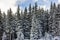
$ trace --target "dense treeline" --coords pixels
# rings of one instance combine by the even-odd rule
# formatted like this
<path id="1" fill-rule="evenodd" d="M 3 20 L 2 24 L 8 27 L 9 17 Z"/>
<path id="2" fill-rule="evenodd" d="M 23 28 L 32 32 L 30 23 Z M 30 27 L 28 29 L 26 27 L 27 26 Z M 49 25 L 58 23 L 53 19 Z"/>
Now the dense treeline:
<path id="1" fill-rule="evenodd" d="M 56 20 L 54 19 L 55 18 L 55 13 L 60 13 L 60 11 L 58 9 L 60 9 L 60 5 L 58 5 L 58 7 L 56 7 L 56 4 L 55 3 L 53 4 L 51 3 L 50 11 L 47 10 L 45 10 L 43 8 L 41 9 L 40 8 L 38 9 L 38 6 L 36 2 L 35 5 L 33 7 L 31 7 L 31 4 L 29 5 L 29 9 L 27 10 L 27 7 L 25 7 L 24 12 L 22 11 L 20 12 L 20 9 L 18 4 L 17 10 L 16 13 L 13 13 L 11 8 L 7 11 L 7 16 L 6 13 L 3 12 L 2 14 L 0 9 L 0 40 L 2 40 L 2 38 L 4 31 L 7 37 L 6 38 L 5 40 L 13 40 L 15 39 L 18 38 L 17 34 L 18 35 L 18 32 L 21 32 L 21 33 L 19 33 L 20 36 L 21 36 L 21 33 L 23 34 L 25 39 L 32 39 L 33 38 L 33 39 L 38 39 L 45 36 L 45 33 L 48 33 L 51 34 L 52 36 L 57 36 L 57 35 L 60 35 L 60 34 L 58 34 L 59 31 L 57 31 L 58 27 L 56 28 L 56 27 L 54 23 L 57 23 L 56 25 L 58 25 L 58 23 L 56 22 Z M 58 8 L 58 9 L 57 8 Z"/>

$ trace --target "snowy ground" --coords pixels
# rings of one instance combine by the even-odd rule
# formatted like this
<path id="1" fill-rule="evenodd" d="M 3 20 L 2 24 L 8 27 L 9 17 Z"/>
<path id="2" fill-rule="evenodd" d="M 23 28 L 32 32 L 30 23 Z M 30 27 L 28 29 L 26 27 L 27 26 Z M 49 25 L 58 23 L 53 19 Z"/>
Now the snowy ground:
<path id="1" fill-rule="evenodd" d="M 47 33 L 45 33 L 45 36 L 40 39 L 32 39 L 34 38 L 28 39 L 24 39 L 23 35 L 21 35 L 22 33 L 20 33 L 22 32 L 18 33 L 18 38 L 15 40 L 60 40 L 60 36 L 58 36 L 54 37 Z M 2 38 L 2 40 L 5 40 L 6 38 L 5 32 L 4 31 Z M 20 35 L 19 35 L 19 34 L 20 34 Z"/>
<path id="2" fill-rule="evenodd" d="M 50 35 L 47 33 L 46 32 L 45 37 L 40 38 L 42 39 L 38 39 L 39 40 L 60 40 L 60 36 L 58 36 L 54 37 Z M 37 39 L 31 39 L 33 40 L 37 40 Z"/>

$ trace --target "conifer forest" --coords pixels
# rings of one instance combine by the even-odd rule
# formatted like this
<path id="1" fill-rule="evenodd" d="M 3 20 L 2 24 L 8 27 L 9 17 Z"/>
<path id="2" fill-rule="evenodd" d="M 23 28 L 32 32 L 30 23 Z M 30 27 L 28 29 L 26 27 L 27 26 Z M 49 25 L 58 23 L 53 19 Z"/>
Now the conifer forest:
<path id="1" fill-rule="evenodd" d="M 38 9 L 37 1 L 34 6 L 31 6 L 31 4 L 29 4 L 29 8 L 25 7 L 24 11 L 20 10 L 20 6 L 18 5 L 16 10 L 16 14 L 15 12 L 14 14 L 11 8 L 8 10 L 7 9 L 7 13 L 3 12 L 2 14 L 1 10 L 2 11 L 0 8 L 0 40 L 60 40 L 60 4 L 56 5 L 56 3 L 53 3 L 51 2 L 49 10 L 44 10 L 44 9 L 39 7 Z"/>

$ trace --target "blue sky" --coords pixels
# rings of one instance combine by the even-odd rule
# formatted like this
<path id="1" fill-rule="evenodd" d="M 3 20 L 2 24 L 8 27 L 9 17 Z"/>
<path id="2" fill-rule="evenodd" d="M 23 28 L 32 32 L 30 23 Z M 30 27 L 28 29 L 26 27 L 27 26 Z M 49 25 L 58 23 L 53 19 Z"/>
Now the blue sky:
<path id="1" fill-rule="evenodd" d="M 33 6 L 36 1 L 39 6 L 42 5 L 40 6 L 46 5 L 47 7 L 50 6 L 51 1 L 53 4 L 54 2 L 57 3 L 59 1 L 55 0 L 35 0 L 37 1 L 31 0 L 26 0 L 25 2 L 17 1 L 16 4 L 17 6 L 19 4 L 21 8 L 22 6 L 23 10 L 24 8 L 29 6 L 30 2 L 32 6 Z M 20 4 L 20 2 L 21 2 L 21 3 Z"/>
<path id="2" fill-rule="evenodd" d="M 23 10 L 24 8 L 29 6 L 30 2 L 32 6 L 33 6 L 36 1 L 39 7 L 40 6 L 45 9 L 49 9 L 51 2 L 53 3 L 55 3 L 53 2 L 58 3 L 58 0 L 27 0 L 23 2 L 19 1 L 16 1 L 16 5 L 18 5 L 18 3 Z"/>
<path id="3" fill-rule="evenodd" d="M 7 12 L 7 11 L 10 7 L 14 13 L 15 11 L 16 13 L 17 5 L 20 5 L 20 9 L 22 10 L 26 7 L 28 7 L 31 2 L 32 7 L 36 1 L 38 5 L 38 8 L 40 5 L 40 8 L 44 8 L 44 10 L 51 8 L 50 7 L 51 2 L 54 3 L 55 1 L 56 4 L 60 3 L 60 0 L 0 0 L 0 9 L 5 12 Z"/>

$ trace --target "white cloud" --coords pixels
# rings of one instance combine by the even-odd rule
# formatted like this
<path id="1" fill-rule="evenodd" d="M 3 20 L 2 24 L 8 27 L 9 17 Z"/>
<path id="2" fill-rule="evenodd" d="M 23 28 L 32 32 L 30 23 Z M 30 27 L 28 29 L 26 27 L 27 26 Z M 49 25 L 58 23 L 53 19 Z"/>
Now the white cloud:
<path id="1" fill-rule="evenodd" d="M 44 2 L 48 2 L 50 0 L 43 0 Z"/>
<path id="2" fill-rule="evenodd" d="M 17 8 L 16 3 L 18 1 L 22 3 L 28 0 L 0 0 L 0 8 L 2 11 L 3 12 L 7 13 L 7 11 L 10 7 L 12 9 L 13 13 L 15 13 Z M 22 7 L 21 8 L 22 10 Z"/>
<path id="3" fill-rule="evenodd" d="M 60 0 L 57 0 L 56 7 L 59 3 L 60 5 Z"/>
<path id="4" fill-rule="evenodd" d="M 42 9 L 46 10 L 46 6 L 45 5 L 41 5 L 40 8 L 44 8 Z"/>
<path id="5" fill-rule="evenodd" d="M 42 1 L 46 1 L 48 0 L 44 0 Z"/>
<path id="6" fill-rule="evenodd" d="M 47 9 L 50 10 L 48 9 L 50 8 L 45 5 L 40 5 L 37 7 L 44 8 L 42 9 L 47 10 Z"/>
<path id="7" fill-rule="evenodd" d="M 10 7 L 12 10 L 12 11 L 16 12 L 16 5 L 15 7 L 16 0 L 0 0 L 0 9 L 5 12 L 7 13 L 7 11 Z"/>
<path id="8" fill-rule="evenodd" d="M 58 3 L 60 3 L 60 0 L 58 0 Z"/>
<path id="9" fill-rule="evenodd" d="M 39 0 L 33 0 L 33 2 L 37 2 Z"/>
<path id="10" fill-rule="evenodd" d="M 16 0 L 22 3 L 28 0 Z"/>

